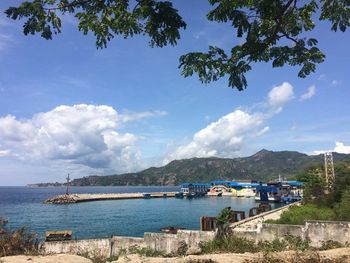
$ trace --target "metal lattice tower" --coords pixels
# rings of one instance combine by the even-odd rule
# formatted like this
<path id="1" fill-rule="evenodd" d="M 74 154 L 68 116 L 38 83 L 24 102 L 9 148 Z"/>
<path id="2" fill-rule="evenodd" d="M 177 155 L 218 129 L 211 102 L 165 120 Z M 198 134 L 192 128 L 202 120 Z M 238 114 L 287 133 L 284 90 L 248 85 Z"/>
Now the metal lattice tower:
<path id="1" fill-rule="evenodd" d="M 327 187 L 328 191 L 331 191 L 333 188 L 334 183 L 335 179 L 334 167 L 333 162 L 333 157 L 331 152 L 327 152 L 324 154 L 325 166 L 325 175 Z"/>

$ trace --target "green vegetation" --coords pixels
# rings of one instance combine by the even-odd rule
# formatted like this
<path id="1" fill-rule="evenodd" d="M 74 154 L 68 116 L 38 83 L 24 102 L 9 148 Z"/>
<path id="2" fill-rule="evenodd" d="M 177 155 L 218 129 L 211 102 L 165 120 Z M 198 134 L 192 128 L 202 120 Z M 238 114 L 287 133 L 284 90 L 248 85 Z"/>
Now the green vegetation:
<path id="1" fill-rule="evenodd" d="M 15 230 L 9 230 L 6 226 L 8 222 L 4 219 L 0 217 L 0 257 L 7 256 L 24 254 L 28 254 L 32 255 L 38 253 L 39 244 L 36 233 L 30 232 L 27 228 L 23 227 Z"/>
<path id="2" fill-rule="evenodd" d="M 165 253 L 161 251 L 155 250 L 150 248 L 144 247 L 141 248 L 137 246 L 133 246 L 135 247 L 130 247 L 128 250 L 129 253 L 133 254 L 137 254 L 141 256 L 150 257 L 166 257 Z"/>
<path id="3" fill-rule="evenodd" d="M 266 220 L 265 223 L 279 224 L 302 225 L 303 225 L 305 220 L 334 220 L 336 219 L 334 211 L 330 208 L 326 207 L 319 207 L 315 205 L 309 204 L 310 205 L 298 206 L 294 206 L 290 207 L 287 211 L 283 212 L 279 220 Z"/>
<path id="4" fill-rule="evenodd" d="M 191 182 L 206 183 L 210 181 L 220 179 L 224 180 L 243 179 L 252 180 L 250 179 L 266 181 L 270 179 L 277 179 L 279 174 L 288 177 L 297 177 L 302 171 L 304 167 L 311 166 L 316 163 L 322 162 L 324 155 L 310 156 L 298 152 L 288 151 L 273 152 L 273 151 L 262 150 L 251 156 L 247 157 L 230 159 L 226 158 L 195 158 L 173 161 L 162 167 L 154 167 L 135 173 L 105 176 L 89 176 L 73 180 L 70 185 L 77 186 L 103 186 L 126 185 L 177 185 L 183 182 Z M 334 160 L 350 160 L 350 155 L 342 154 L 334 154 Z M 40 184 L 36 186 L 49 186 L 46 184 Z M 49 184 L 53 186 L 58 184 Z"/>
<path id="5" fill-rule="evenodd" d="M 304 205 L 292 207 L 286 211 L 282 213 L 281 218 L 277 220 L 267 220 L 266 223 L 289 224 L 303 225 L 305 220 L 327 220 L 350 221 L 350 165 L 349 161 L 339 161 L 335 163 L 335 169 L 336 179 L 332 191 L 325 191 L 326 185 L 323 165 L 319 164 L 310 166 L 297 176 L 298 180 L 305 182 L 304 199 Z"/>
<path id="6" fill-rule="evenodd" d="M 226 237 L 230 236 L 231 232 L 230 225 L 233 217 L 231 207 L 227 207 L 223 209 L 222 210 L 219 214 L 215 219 L 215 221 L 217 229 L 217 238 L 221 239 Z"/>
<path id="7" fill-rule="evenodd" d="M 182 75 L 186 77 L 197 74 L 202 83 L 208 83 L 224 77 L 228 78 L 228 86 L 242 90 L 247 87 L 246 73 L 252 69 L 252 64 L 258 62 L 270 62 L 272 67 L 299 66 L 298 76 L 304 78 L 315 70 L 317 64 L 324 61 L 325 55 L 317 48 L 318 40 L 314 38 L 309 38 L 308 33 L 315 28 L 317 20 L 329 22 L 331 31 L 345 31 L 350 24 L 350 9 L 348 0 L 318 1 L 284 0 L 272 1 L 268 0 L 254 1 L 208 0 L 212 8 L 206 15 L 208 21 L 232 25 L 233 34 L 242 41 L 235 40 L 236 45 L 226 50 L 215 46 L 209 46 L 209 52 L 191 52 L 180 57 L 180 68 L 182 68 Z M 116 36 L 127 38 L 141 34 L 149 37 L 149 44 L 153 47 L 162 47 L 168 45 L 176 45 L 180 37 L 180 31 L 186 29 L 186 23 L 170 1 L 150 0 L 143 1 L 117 0 L 35 0 L 23 2 L 18 7 L 9 7 L 5 12 L 8 17 L 15 20 L 25 19 L 23 29 L 24 35 L 40 33 L 43 38 L 52 39 L 53 34 L 61 33 L 61 17 L 66 14 L 73 15 L 78 21 L 78 28 L 85 34 L 92 33 L 96 38 L 96 48 L 105 48 L 108 42 Z"/>
<path id="8" fill-rule="evenodd" d="M 267 241 L 261 241 L 256 244 L 255 242 L 246 238 L 233 235 L 229 235 L 223 238 L 217 237 L 210 241 L 201 244 L 200 246 L 203 254 L 218 253 L 242 253 L 249 252 L 253 253 L 260 252 L 276 252 L 288 250 L 295 250 L 304 251 L 309 248 L 309 242 L 303 240 L 299 237 L 290 236 L 286 236 L 280 239 L 277 238 L 271 242 Z"/>

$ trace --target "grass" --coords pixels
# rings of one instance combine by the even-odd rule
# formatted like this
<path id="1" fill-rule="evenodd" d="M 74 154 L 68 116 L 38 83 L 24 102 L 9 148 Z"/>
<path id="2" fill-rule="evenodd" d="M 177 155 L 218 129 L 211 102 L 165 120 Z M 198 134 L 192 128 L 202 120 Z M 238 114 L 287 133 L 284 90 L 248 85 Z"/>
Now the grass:
<path id="1" fill-rule="evenodd" d="M 321 207 L 311 204 L 300 206 L 293 206 L 288 209 L 282 213 L 280 219 L 274 220 L 266 220 L 265 223 L 276 224 L 284 224 L 299 225 L 303 225 L 305 220 L 335 220 L 335 215 L 334 211 L 330 208 L 325 207 Z"/>
<path id="2" fill-rule="evenodd" d="M 143 247 L 141 248 L 137 246 L 133 246 L 128 249 L 128 252 L 132 254 L 137 254 L 141 256 L 150 257 L 165 257 L 167 256 L 164 252 L 156 250 L 149 248 Z"/>
<path id="3" fill-rule="evenodd" d="M 203 254 L 218 253 L 242 253 L 249 252 L 253 253 L 260 252 L 278 252 L 288 250 L 295 250 L 304 251 L 309 249 L 309 242 L 301 239 L 300 237 L 289 236 L 279 239 L 277 238 L 272 241 L 261 241 L 256 244 L 254 241 L 247 239 L 243 237 L 239 237 L 232 235 L 225 238 L 216 238 L 211 241 L 206 242 L 199 245 Z"/>

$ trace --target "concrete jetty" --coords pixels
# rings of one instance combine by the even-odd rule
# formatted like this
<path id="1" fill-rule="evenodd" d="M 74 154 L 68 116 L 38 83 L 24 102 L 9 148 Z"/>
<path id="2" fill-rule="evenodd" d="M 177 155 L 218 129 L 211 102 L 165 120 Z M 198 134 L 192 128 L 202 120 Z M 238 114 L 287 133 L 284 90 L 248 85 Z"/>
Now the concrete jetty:
<path id="1" fill-rule="evenodd" d="M 175 197 L 176 192 L 152 192 L 150 193 L 120 193 L 98 194 L 76 194 L 60 195 L 49 198 L 43 203 L 50 204 L 70 204 L 75 203 L 95 201 L 110 200 L 134 199 L 149 198 L 156 198 Z"/>

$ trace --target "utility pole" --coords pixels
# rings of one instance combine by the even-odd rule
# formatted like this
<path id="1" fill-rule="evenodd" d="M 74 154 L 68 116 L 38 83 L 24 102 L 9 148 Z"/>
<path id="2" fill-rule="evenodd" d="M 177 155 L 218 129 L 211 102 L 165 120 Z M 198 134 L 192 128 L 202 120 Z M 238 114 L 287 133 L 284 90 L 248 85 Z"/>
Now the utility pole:
<path id="1" fill-rule="evenodd" d="M 335 177 L 333 159 L 332 152 L 327 152 L 325 153 L 324 154 L 325 168 L 325 172 L 326 186 L 328 191 L 330 192 L 333 190 L 333 186 L 335 181 Z"/>
<path id="2" fill-rule="evenodd" d="M 66 189 L 66 195 L 69 195 L 69 188 L 70 178 L 69 173 L 66 179 L 67 180 Z"/>

